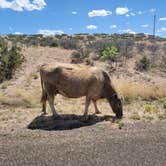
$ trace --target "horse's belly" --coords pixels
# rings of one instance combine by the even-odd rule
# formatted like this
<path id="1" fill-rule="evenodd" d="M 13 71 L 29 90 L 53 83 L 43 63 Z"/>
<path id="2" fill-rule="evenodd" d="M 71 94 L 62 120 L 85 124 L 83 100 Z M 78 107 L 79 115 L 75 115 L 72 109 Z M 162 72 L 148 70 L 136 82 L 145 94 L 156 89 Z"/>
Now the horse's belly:
<path id="1" fill-rule="evenodd" d="M 64 90 L 60 89 L 60 91 L 58 88 L 58 93 L 64 96 L 64 97 L 73 98 L 78 98 L 86 95 L 87 94 L 83 91 L 78 90 L 80 89 L 74 89 L 66 90 L 62 89 Z"/>

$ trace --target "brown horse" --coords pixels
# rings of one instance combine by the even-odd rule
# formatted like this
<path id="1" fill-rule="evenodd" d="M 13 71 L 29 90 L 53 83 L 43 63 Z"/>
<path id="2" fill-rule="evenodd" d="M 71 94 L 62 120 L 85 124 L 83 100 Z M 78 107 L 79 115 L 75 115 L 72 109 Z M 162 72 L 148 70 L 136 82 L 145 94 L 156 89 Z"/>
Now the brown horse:
<path id="1" fill-rule="evenodd" d="M 111 107 L 117 118 L 122 118 L 123 114 L 122 105 L 121 101 L 118 97 L 117 93 L 114 88 L 107 73 L 104 71 L 95 67 L 88 67 L 83 65 L 65 64 L 58 64 L 55 66 L 47 65 L 43 65 L 40 67 L 40 71 L 42 91 L 42 95 L 41 100 L 43 108 L 42 110 L 44 114 L 45 112 L 46 114 L 46 101 L 48 100 L 51 110 L 54 116 L 58 116 L 56 109 L 55 111 L 54 102 L 54 97 L 56 94 L 60 94 L 66 97 L 73 98 L 78 98 L 84 96 L 86 96 L 85 108 L 84 116 L 86 117 L 88 113 L 88 108 L 90 104 L 91 100 L 93 102 L 95 109 L 95 114 L 100 113 L 100 112 L 97 107 L 96 101 L 102 98 L 106 98 L 110 104 Z"/>

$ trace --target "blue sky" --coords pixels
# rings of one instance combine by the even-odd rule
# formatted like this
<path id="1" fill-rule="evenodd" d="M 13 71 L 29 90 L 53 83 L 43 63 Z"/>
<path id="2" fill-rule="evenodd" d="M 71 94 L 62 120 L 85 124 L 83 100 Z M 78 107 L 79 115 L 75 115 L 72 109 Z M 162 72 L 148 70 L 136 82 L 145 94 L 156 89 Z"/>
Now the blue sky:
<path id="1" fill-rule="evenodd" d="M 59 34 L 63 33 L 67 34 L 86 33 L 129 33 L 145 33 L 152 34 L 153 28 L 153 17 L 156 13 L 156 34 L 162 37 L 166 37 L 166 0 L 0 0 L 0 18 L 1 22 L 0 29 L 0 34 L 38 34 L 38 33 L 47 35 L 52 34 Z"/>

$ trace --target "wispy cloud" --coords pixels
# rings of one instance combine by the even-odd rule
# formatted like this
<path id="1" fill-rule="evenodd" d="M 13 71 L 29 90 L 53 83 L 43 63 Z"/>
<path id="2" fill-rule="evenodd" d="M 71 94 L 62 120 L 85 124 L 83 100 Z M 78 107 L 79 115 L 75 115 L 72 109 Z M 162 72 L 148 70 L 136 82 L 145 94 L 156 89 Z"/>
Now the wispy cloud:
<path id="1" fill-rule="evenodd" d="M 162 27 L 161 26 L 160 31 L 166 31 L 166 27 Z"/>
<path id="2" fill-rule="evenodd" d="M 75 15 L 78 13 L 75 11 L 73 11 L 72 14 Z"/>
<path id="3" fill-rule="evenodd" d="M 130 17 L 130 15 L 128 14 L 124 15 L 127 17 Z"/>
<path id="4" fill-rule="evenodd" d="M 50 35 L 61 34 L 65 33 L 61 30 L 53 30 L 43 29 L 39 29 L 37 33 L 40 34 L 47 35 L 45 36 L 49 35 L 48 36 Z"/>
<path id="5" fill-rule="evenodd" d="M 136 32 L 130 29 L 126 29 L 122 30 L 119 30 L 120 33 L 127 33 L 132 34 L 136 34 Z"/>
<path id="6" fill-rule="evenodd" d="M 123 15 L 128 13 L 129 11 L 130 10 L 126 7 L 120 7 L 116 8 L 116 11 L 115 11 L 117 15 Z"/>
<path id="7" fill-rule="evenodd" d="M 33 1 L 27 0 L 14 0 L 10 1 L 4 0 L 0 0 L 0 8 L 8 9 L 12 9 L 12 10 L 21 12 L 21 11 L 25 10 L 30 11 L 37 10 L 41 10 L 46 6 L 46 2 L 43 0 L 31 0 Z"/>
<path id="8" fill-rule="evenodd" d="M 97 27 L 96 25 L 87 25 L 86 28 L 90 30 L 94 30 L 98 28 Z"/>
<path id="9" fill-rule="evenodd" d="M 140 26 L 144 28 L 146 28 L 150 26 L 148 24 L 144 24 Z"/>
<path id="10" fill-rule="evenodd" d="M 148 13 L 153 13 L 157 10 L 155 8 L 151 8 L 151 9 L 144 11 L 140 11 L 142 10 L 135 12 L 139 15 L 142 15 Z"/>
<path id="11" fill-rule="evenodd" d="M 148 9 L 150 10 L 148 11 L 152 13 L 156 11 L 156 9 L 155 8 L 150 8 L 152 9 Z"/>
<path id="12" fill-rule="evenodd" d="M 136 14 L 133 12 L 130 13 L 131 16 L 135 16 Z"/>
<path id="13" fill-rule="evenodd" d="M 20 32 L 15 32 L 14 34 L 18 35 L 22 35 L 24 33 Z"/>
<path id="14" fill-rule="evenodd" d="M 115 25 L 110 25 L 110 29 L 114 29 L 117 28 L 117 25 L 113 24 Z"/>
<path id="15" fill-rule="evenodd" d="M 138 11 L 137 14 L 140 15 L 144 14 L 146 12 L 144 11 Z"/>
<path id="16" fill-rule="evenodd" d="M 163 18 L 159 18 L 159 21 L 166 21 L 166 17 L 161 17 Z"/>
<path id="17" fill-rule="evenodd" d="M 88 13 L 88 16 L 91 17 L 96 17 L 99 16 L 97 17 L 101 16 L 99 17 L 103 16 L 107 16 L 112 14 L 112 12 L 104 9 L 100 9 L 102 10 L 93 10 Z"/>

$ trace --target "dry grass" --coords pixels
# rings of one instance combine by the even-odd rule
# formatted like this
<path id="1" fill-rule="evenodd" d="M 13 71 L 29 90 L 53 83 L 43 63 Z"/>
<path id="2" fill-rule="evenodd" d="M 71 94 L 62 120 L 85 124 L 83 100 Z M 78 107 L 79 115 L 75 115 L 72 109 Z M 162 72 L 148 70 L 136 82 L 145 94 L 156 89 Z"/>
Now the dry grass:
<path id="1" fill-rule="evenodd" d="M 118 80 L 119 79 L 114 79 L 113 82 L 116 86 L 115 86 L 116 88 L 119 92 L 123 98 L 126 103 L 130 102 L 134 99 L 142 98 L 144 100 L 155 100 L 162 99 L 166 98 L 166 84 L 159 84 L 153 85 L 150 83 L 137 82 L 133 82 L 129 80 L 122 79 Z"/>
<path id="2" fill-rule="evenodd" d="M 129 121 L 130 120 L 138 120 L 151 121 L 155 121 L 162 120 L 166 119 L 166 110 L 164 109 L 163 108 L 162 102 L 157 100 L 149 102 L 145 101 L 140 101 L 136 100 L 132 102 L 130 103 L 132 104 L 125 105 L 124 108 L 125 120 Z"/>
<path id="3" fill-rule="evenodd" d="M 134 112 L 130 117 L 130 119 L 136 120 L 140 120 L 141 118 L 141 117 L 138 112 Z"/>
<path id="4" fill-rule="evenodd" d="M 7 89 L 7 87 L 11 85 L 11 82 L 9 81 L 4 81 L 4 82 L 0 84 L 0 88 L 3 89 Z"/>
<path id="5" fill-rule="evenodd" d="M 14 89 L 7 94 L 2 95 L 1 93 L 0 98 L 0 104 L 2 105 L 14 107 L 22 107 L 29 108 L 36 107 L 39 102 L 39 97 L 35 97 L 39 95 L 35 95 L 41 93 L 36 91 L 38 90 L 31 90 L 27 91 L 23 89 L 16 89 L 18 88 Z"/>
<path id="6" fill-rule="evenodd" d="M 31 47 L 26 49 L 24 53 L 26 60 L 21 70 L 18 71 L 15 76 L 15 79 L 10 80 L 0 84 L 0 123 L 1 121 L 0 128 L 4 125 L 6 127 L 19 125 L 21 126 L 27 124 L 33 120 L 37 116 L 41 115 L 41 107 L 40 103 L 41 89 L 39 75 L 37 67 L 44 62 L 48 63 L 50 62 L 55 63 L 59 62 L 63 62 L 70 63 L 70 55 L 72 51 L 68 50 L 64 50 L 59 48 L 44 48 L 40 47 L 36 48 Z M 132 78 L 126 79 L 125 76 L 118 79 L 112 78 L 115 87 L 121 95 L 124 100 L 124 121 L 117 122 L 118 128 L 122 129 L 125 121 L 146 120 L 162 120 L 166 119 L 166 105 L 165 101 L 166 97 L 166 81 L 164 83 L 157 78 L 161 77 L 159 75 L 156 79 L 156 74 L 155 77 L 148 76 L 152 78 L 143 82 L 140 80 L 136 82 L 132 81 Z M 83 115 L 84 111 L 85 103 L 85 98 L 73 99 L 66 98 L 61 96 L 62 95 L 57 95 L 55 99 L 55 107 L 59 114 L 68 114 Z M 103 113 L 100 115 L 114 115 L 107 101 L 105 100 L 98 100 L 98 104 L 99 110 Z M 95 113 L 93 104 L 91 104 L 89 110 L 89 114 Z M 99 67 L 105 68 L 105 63 L 101 66 L 102 62 L 95 61 Z M 51 113 L 50 109 L 47 102 L 47 111 L 50 115 Z M 151 83 L 152 79 L 155 81 L 155 85 Z M 133 77 L 135 78 L 135 74 Z M 148 100 L 148 102 L 144 100 Z M 158 100 L 151 100 L 156 99 Z"/>

